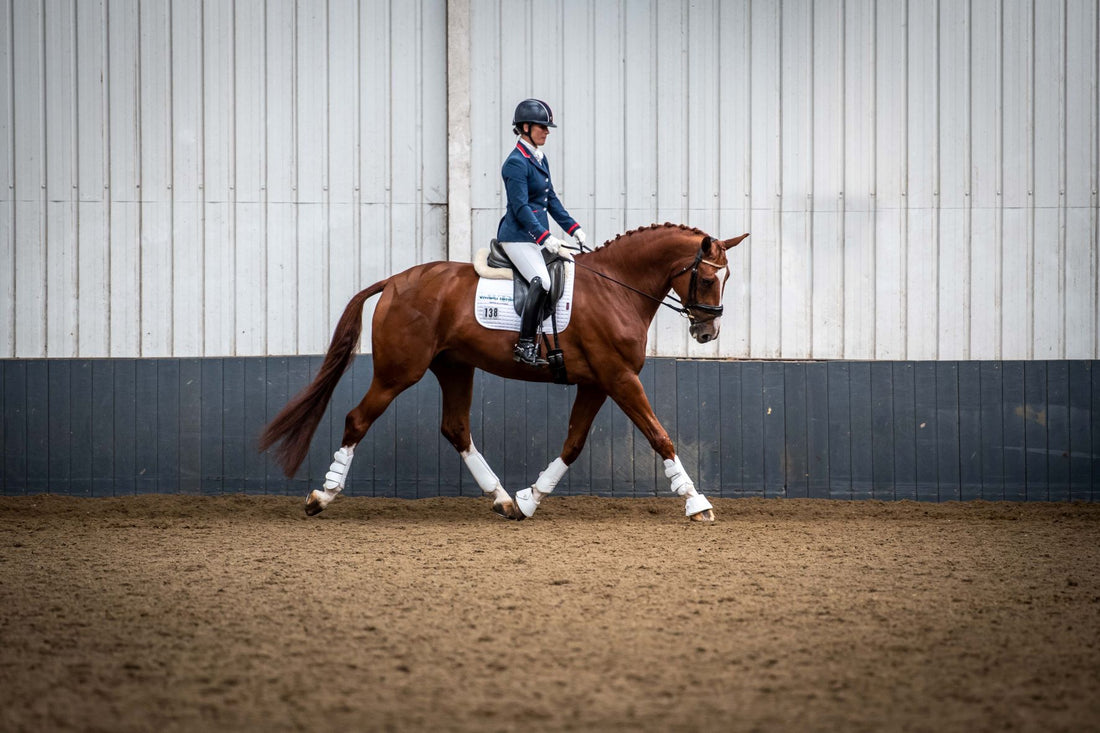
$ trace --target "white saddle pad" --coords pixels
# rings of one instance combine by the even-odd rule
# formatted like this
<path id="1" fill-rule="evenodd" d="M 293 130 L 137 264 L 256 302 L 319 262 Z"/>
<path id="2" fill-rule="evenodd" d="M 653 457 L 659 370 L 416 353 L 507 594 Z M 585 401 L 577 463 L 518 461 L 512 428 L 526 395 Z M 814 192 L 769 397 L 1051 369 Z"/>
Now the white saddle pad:
<path id="1" fill-rule="evenodd" d="M 488 279 L 483 277 L 479 281 L 475 297 L 475 315 L 479 324 L 488 329 L 495 330 L 520 331 L 520 316 L 515 312 L 513 294 L 513 282 L 509 280 Z M 562 332 L 567 328 L 570 320 L 574 281 L 574 265 L 567 262 L 563 272 L 565 280 L 562 295 L 556 306 L 557 331 Z M 544 333 L 552 333 L 552 320 L 548 317 L 541 326 Z"/>

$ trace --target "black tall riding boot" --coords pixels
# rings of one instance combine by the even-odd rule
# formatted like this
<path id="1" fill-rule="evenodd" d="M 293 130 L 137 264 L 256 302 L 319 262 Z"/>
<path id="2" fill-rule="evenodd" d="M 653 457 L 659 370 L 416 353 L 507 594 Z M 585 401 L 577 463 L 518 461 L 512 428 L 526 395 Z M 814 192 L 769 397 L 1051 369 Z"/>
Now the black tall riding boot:
<path id="1" fill-rule="evenodd" d="M 514 361 L 537 367 L 547 366 L 548 362 L 539 357 L 537 344 L 535 339 L 540 319 L 542 305 L 547 294 L 541 284 L 541 279 L 536 277 L 531 281 L 521 317 L 520 336 L 513 353 Z"/>

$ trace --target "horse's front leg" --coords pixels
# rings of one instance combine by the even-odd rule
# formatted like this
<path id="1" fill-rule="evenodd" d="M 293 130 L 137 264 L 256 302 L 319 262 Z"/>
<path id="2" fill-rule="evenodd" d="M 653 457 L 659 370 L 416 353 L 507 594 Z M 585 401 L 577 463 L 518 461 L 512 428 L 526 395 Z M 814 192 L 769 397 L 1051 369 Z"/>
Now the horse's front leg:
<path id="1" fill-rule="evenodd" d="M 714 521 L 715 515 L 711 503 L 697 490 L 676 453 L 673 442 L 655 415 L 637 375 L 630 373 L 618 380 L 611 392 L 611 396 L 645 436 L 653 448 L 664 460 L 665 472 L 671 483 L 671 490 L 686 499 L 686 515 L 693 521 Z"/>
<path id="2" fill-rule="evenodd" d="M 548 465 L 532 486 L 516 493 L 516 503 L 523 515 L 529 518 L 533 515 L 543 497 L 551 493 L 584 447 L 590 427 L 607 396 L 603 390 L 591 385 L 579 385 L 570 416 L 567 437 L 560 456 Z"/>

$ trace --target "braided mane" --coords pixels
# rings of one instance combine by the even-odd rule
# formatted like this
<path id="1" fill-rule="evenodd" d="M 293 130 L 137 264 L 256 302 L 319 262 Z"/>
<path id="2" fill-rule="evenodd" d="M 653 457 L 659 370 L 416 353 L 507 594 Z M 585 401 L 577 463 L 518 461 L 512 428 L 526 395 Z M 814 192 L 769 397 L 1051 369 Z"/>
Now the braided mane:
<path id="1" fill-rule="evenodd" d="M 605 242 L 604 247 L 612 246 L 622 239 L 630 237 L 641 232 L 667 228 L 676 229 L 692 234 L 707 236 L 707 234 L 700 229 L 681 224 L 675 224 L 670 222 L 666 222 L 662 224 L 656 223 L 647 226 L 643 226 L 618 234 L 612 239 Z"/>

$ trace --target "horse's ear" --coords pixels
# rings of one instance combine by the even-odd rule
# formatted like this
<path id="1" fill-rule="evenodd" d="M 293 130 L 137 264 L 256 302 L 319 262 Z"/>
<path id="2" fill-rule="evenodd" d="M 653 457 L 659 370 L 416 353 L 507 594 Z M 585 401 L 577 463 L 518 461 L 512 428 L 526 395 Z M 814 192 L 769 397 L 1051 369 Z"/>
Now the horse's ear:
<path id="1" fill-rule="evenodd" d="M 739 244 L 743 240 L 749 236 L 748 232 L 737 237 L 727 240 L 720 242 L 723 248 L 727 250 Z"/>

